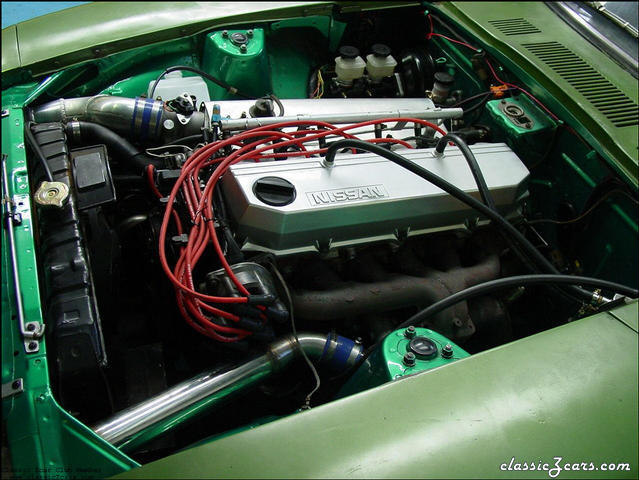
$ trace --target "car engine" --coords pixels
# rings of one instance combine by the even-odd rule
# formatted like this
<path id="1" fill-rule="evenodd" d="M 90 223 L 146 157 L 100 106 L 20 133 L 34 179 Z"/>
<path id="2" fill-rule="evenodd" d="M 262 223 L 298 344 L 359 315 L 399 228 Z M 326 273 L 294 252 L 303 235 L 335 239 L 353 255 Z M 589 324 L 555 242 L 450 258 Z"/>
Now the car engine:
<path id="1" fill-rule="evenodd" d="M 91 92 L 66 87 L 67 94 L 37 102 L 28 110 L 26 134 L 34 193 L 48 351 L 54 393 L 62 406 L 106 440 L 146 462 L 224 432 L 260 424 L 463 358 L 574 319 L 613 298 L 572 285 L 504 285 L 498 289 L 464 293 L 514 275 L 581 273 L 532 222 L 537 196 L 530 174 L 552 149 L 557 124 L 524 93 L 484 78 L 479 118 L 468 108 L 470 71 L 460 68 L 430 42 L 404 44 L 372 13 L 379 37 L 374 43 L 359 22 L 348 23 L 341 43 L 312 64 L 304 99 L 273 95 L 275 81 L 266 58 L 265 24 L 207 32 L 199 66 L 173 65 L 158 73 L 141 65 Z M 116 87 L 133 78 L 146 89 L 135 96 L 118 94 Z M 225 65 L 243 58 L 241 78 Z M 569 230 L 559 230 L 559 245 L 570 245 Z M 475 70 L 485 75 L 489 66 L 473 56 Z M 514 141 L 506 134 L 517 127 L 524 142 Z"/>

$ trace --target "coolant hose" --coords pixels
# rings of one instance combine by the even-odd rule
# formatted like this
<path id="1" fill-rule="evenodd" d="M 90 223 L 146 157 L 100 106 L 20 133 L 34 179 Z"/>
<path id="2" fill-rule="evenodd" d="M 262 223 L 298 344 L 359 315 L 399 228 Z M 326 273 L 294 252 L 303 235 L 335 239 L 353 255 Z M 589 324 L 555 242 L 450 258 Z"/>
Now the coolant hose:
<path id="1" fill-rule="evenodd" d="M 123 163 L 140 173 L 144 173 L 147 165 L 152 164 L 156 167 L 162 167 L 161 160 L 152 158 L 139 150 L 127 140 L 108 128 L 95 123 L 83 121 L 73 121 L 66 124 L 66 134 L 77 142 L 81 142 L 85 144 L 102 143 L 106 145 L 109 152 L 114 157 L 123 159 Z"/>
<path id="2" fill-rule="evenodd" d="M 361 346 L 349 339 L 332 334 L 326 335 L 310 333 L 300 333 L 296 336 L 288 335 L 270 344 L 266 353 L 248 362 L 227 370 L 212 370 L 206 371 L 136 405 L 130 407 L 106 419 L 93 427 L 94 432 L 107 441 L 126 451 L 130 451 L 185 422 L 202 412 L 211 409 L 234 394 L 245 391 L 289 365 L 303 350 L 307 356 L 339 370 L 344 370 L 353 366 L 360 360 L 363 354 Z"/>

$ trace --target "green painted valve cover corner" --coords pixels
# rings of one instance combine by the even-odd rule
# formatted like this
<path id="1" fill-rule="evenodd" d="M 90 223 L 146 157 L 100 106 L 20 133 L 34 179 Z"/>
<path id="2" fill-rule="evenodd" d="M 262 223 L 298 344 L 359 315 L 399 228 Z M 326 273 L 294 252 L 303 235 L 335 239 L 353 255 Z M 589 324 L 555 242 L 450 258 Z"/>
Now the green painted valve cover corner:
<path id="1" fill-rule="evenodd" d="M 246 95 L 258 97 L 271 92 L 272 88 L 269 72 L 270 70 L 268 58 L 265 48 L 265 37 L 263 28 L 216 31 L 206 36 L 202 64 L 203 70 L 222 80 Z M 207 80 L 211 98 L 218 99 L 237 98 L 221 86 Z M 241 38 L 239 42 L 234 41 L 234 37 Z"/>
<path id="2" fill-rule="evenodd" d="M 378 386 L 405 376 L 411 375 L 441 367 L 463 358 L 470 356 L 470 354 L 444 336 L 432 330 L 421 327 L 413 327 L 413 329 L 400 329 L 393 332 L 386 337 L 382 343 L 360 367 L 341 389 L 337 397 L 340 398 Z M 421 355 L 416 351 L 411 349 L 412 342 L 424 339 L 436 347 L 429 356 Z M 414 364 L 407 364 L 403 357 L 408 353 L 414 355 Z M 451 347 L 451 355 L 448 359 L 443 349 L 447 346 Z"/>

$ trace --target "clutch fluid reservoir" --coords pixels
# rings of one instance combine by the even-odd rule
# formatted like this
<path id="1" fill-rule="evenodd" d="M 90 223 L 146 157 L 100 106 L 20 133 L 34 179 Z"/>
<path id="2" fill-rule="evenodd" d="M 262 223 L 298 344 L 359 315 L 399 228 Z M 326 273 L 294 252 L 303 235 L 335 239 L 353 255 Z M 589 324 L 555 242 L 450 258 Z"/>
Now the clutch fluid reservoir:
<path id="1" fill-rule="evenodd" d="M 381 44 L 375 44 L 371 47 L 372 53 L 367 55 L 366 70 L 372 82 L 378 82 L 385 78 L 393 75 L 397 63 L 394 58 L 390 55 L 390 49 L 388 46 Z"/>
<path id="2" fill-rule="evenodd" d="M 362 77 L 363 76 L 366 65 L 364 61 L 359 55 L 359 51 L 356 47 L 344 45 L 339 50 L 340 56 L 335 59 L 335 71 L 337 76 L 337 80 L 344 85 L 351 85 L 353 81 Z"/>

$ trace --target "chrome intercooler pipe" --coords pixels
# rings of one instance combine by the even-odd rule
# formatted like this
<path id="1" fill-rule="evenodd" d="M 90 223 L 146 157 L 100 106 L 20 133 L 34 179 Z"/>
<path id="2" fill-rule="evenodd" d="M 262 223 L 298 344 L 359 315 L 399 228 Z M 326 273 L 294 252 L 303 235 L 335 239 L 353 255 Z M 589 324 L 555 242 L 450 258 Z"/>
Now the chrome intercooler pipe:
<path id="1" fill-rule="evenodd" d="M 184 117 L 165 107 L 164 102 L 145 98 L 130 98 L 106 95 L 55 100 L 34 109 L 33 113 L 35 123 L 60 122 L 66 123 L 73 120 L 92 122 L 106 127 L 118 133 L 127 138 L 143 139 L 175 138 L 200 133 L 205 121 L 205 114 L 200 112 L 194 112 L 188 117 Z"/>
<path id="2" fill-rule="evenodd" d="M 362 356 L 362 347 L 351 340 L 335 335 L 324 335 L 309 333 L 299 333 L 297 341 L 293 335 L 286 336 L 272 343 L 264 354 L 248 362 L 225 371 L 206 371 L 138 404 L 117 413 L 92 427 L 93 431 L 108 442 L 125 449 L 131 449 L 147 442 L 198 414 L 213 407 L 233 394 L 253 386 L 289 365 L 303 350 L 309 358 L 329 364 L 335 368 L 342 369 L 353 366 Z"/>

